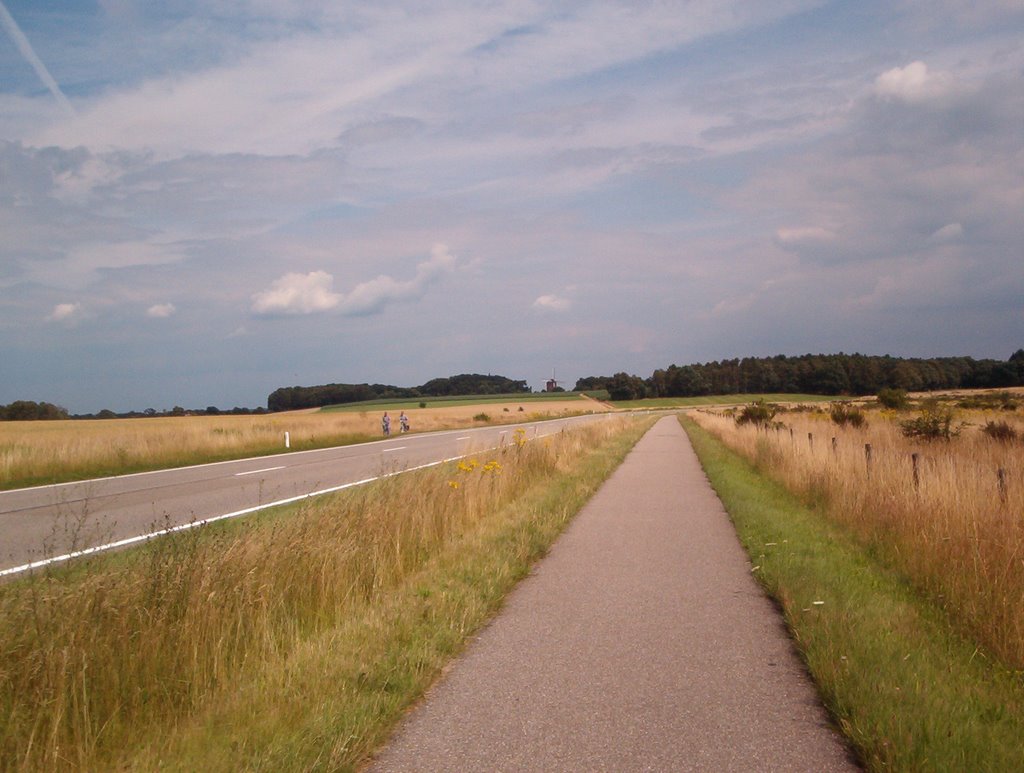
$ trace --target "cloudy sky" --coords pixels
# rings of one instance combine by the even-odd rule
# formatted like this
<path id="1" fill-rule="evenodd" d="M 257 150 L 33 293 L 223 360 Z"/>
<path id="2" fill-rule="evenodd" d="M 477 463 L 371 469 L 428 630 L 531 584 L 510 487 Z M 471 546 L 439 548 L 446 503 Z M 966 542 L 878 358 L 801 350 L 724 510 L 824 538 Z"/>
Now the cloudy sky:
<path id="1" fill-rule="evenodd" d="M 277 386 L 370 381 L 408 386 L 460 372 L 498 373 L 539 386 L 554 369 L 570 388 L 577 377 L 742 356 L 840 351 L 915 356 L 1007 357 L 1024 343 L 1024 7 L 1023 0 L 698 0 L 609 2 L 348 0 L 0 1 L 0 402 L 46 399 L 74 411 L 259 406 Z"/>

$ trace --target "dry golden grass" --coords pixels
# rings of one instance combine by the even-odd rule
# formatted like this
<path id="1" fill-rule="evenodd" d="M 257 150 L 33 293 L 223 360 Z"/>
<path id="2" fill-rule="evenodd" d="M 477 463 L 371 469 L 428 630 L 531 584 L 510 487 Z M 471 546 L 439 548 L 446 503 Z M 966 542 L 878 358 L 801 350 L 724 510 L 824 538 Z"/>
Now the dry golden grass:
<path id="1" fill-rule="evenodd" d="M 827 412 L 789 413 L 778 415 L 786 427 L 768 431 L 748 425 L 738 427 L 731 415 L 700 412 L 692 414 L 697 422 L 795 492 L 825 507 L 828 513 L 946 609 L 958 626 L 1013 668 L 1024 668 L 1024 441 L 997 442 L 980 431 L 987 421 L 1005 422 L 1024 434 L 1024 420 L 1010 412 L 958 411 L 957 421 L 969 423 L 952 441 L 913 441 L 903 437 L 897 421 L 911 416 L 871 410 L 866 428 L 845 430 L 832 422 Z M 916 485 L 912 454 L 919 455 Z M 871 445 L 871 463 L 867 460 L 866 443 Z"/>
<path id="2" fill-rule="evenodd" d="M 372 410 L 328 412 L 304 411 L 252 416 L 193 416 L 134 419 L 13 422 L 0 422 L 0 487 L 4 488 L 85 478 L 285 451 L 285 432 L 289 433 L 292 451 L 360 441 L 380 437 L 380 420 L 384 407 Z M 413 432 L 484 425 L 473 417 L 485 413 L 491 423 L 508 423 L 607 410 L 599 402 L 577 400 L 496 403 L 406 410 Z M 391 429 L 398 432 L 397 411 Z"/>
<path id="3" fill-rule="evenodd" d="M 272 515 L 160 539 L 133 553 L 90 560 L 65 572 L 44 573 L 0 587 L 0 769 L 77 770 L 121 769 L 114 761 L 157 733 L 168 737 L 197 712 L 231 706 L 241 685 L 306 679 L 316 685 L 318 673 L 298 674 L 291 656 L 313 637 L 328 636 L 336 660 L 370 658 L 358 650 L 361 632 L 351 642 L 341 633 L 355 612 L 380 603 L 405 582 L 420 582 L 421 572 L 439 556 L 456 552 L 479 532 L 541 516 L 517 502 L 558 480 L 572 481 L 593 453 L 624 432 L 636 434 L 642 424 L 624 417 L 577 427 L 539 441 L 526 442 L 522 431 L 502 451 L 392 478 Z M 301 700 L 311 714 L 341 686 L 323 683 Z M 341 730 L 328 744 L 351 745 Z M 562 495 L 556 509 L 572 506 L 573 496 Z M 464 569 L 454 560 L 452 587 Z M 564 523 L 566 511 L 543 516 Z M 297 717 L 282 718 L 284 735 Z M 245 732 L 237 727 L 220 729 L 229 736 Z M 438 587 L 443 590 L 450 581 L 441 576 Z"/>

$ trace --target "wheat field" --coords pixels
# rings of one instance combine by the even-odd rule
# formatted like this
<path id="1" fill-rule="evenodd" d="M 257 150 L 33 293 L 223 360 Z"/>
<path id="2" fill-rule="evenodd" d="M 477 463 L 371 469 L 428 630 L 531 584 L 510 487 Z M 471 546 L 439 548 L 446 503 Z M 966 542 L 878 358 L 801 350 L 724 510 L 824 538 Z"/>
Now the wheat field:
<path id="1" fill-rule="evenodd" d="M 285 451 L 285 432 L 292 451 L 361 441 L 381 437 L 380 418 L 386 406 L 364 411 L 321 412 L 316 410 L 242 416 L 191 416 L 130 419 L 0 422 L 0 489 L 62 481 L 281 452 Z M 594 400 L 569 399 L 562 401 L 496 403 L 406 410 L 413 432 L 481 426 L 486 423 L 510 423 L 609 410 Z M 392 429 L 397 432 L 397 410 Z"/>

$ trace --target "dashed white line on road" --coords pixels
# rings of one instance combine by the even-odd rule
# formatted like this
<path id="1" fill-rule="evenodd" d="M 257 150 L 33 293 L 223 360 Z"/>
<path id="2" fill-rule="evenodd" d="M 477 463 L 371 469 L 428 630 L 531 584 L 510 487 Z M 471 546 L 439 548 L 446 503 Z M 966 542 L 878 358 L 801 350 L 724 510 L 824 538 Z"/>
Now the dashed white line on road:
<path id="1" fill-rule="evenodd" d="M 258 470 L 235 473 L 236 477 L 251 475 L 256 474 L 273 471 L 286 468 L 282 464 L 281 466 L 277 466 Z"/>
<path id="2" fill-rule="evenodd" d="M 73 559 L 139 543 L 173 533 L 189 530 L 214 522 L 246 515 L 266 509 L 320 496 L 367 484 L 381 479 L 429 468 L 464 458 L 464 456 L 455 456 L 427 463 L 392 472 L 307 493 L 224 514 L 218 515 L 88 548 L 73 551 L 0 570 L 0 578 L 14 575 L 51 565 L 66 562 Z M 269 468 L 239 474 L 255 474 L 283 468 L 284 466 Z M 159 471 L 154 471 L 116 477 L 131 477 L 137 475 L 149 475 Z M 229 462 L 217 462 L 204 465 L 194 465 L 198 467 L 221 465 Z M 381 451 L 396 451 L 407 447 L 385 448 Z M 482 448 L 480 453 L 494 450 L 498 447 Z M 506 431 L 501 431 L 502 445 Z M 295 453 L 312 453 L 318 449 L 313 450 Z M 468 436 L 458 439 L 470 439 Z"/>
<path id="3" fill-rule="evenodd" d="M 35 561 L 22 565 L 0 570 L 0 577 L 8 576 L 116 548 L 123 547 L 144 542 L 150 539 L 203 526 L 210 523 L 258 512 L 262 510 L 348 489 L 383 479 L 444 464 L 463 457 L 452 457 L 443 460 L 422 464 L 402 470 L 334 486 L 305 494 L 299 495 L 252 507 L 183 524 L 136 536 Z"/>

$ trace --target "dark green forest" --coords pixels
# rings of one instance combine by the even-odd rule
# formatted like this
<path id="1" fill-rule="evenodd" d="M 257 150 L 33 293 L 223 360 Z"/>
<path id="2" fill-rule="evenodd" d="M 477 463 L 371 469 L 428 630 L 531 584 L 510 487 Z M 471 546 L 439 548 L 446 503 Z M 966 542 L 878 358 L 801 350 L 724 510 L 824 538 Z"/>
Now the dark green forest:
<path id="1" fill-rule="evenodd" d="M 527 393 L 531 391 L 526 381 L 512 380 L 499 375 L 461 374 L 453 376 L 433 379 L 420 386 L 407 388 L 380 384 L 331 384 L 307 387 L 296 386 L 280 388 L 271 393 L 268 398 L 268 410 L 279 411 L 318 407 L 380 399 L 403 399 L 425 397 Z"/>
<path id="2" fill-rule="evenodd" d="M 69 418 L 68 411 L 60 406 L 45 402 L 38 403 L 34 401 L 19 400 L 6 405 L 0 405 L 0 421 L 52 420 Z"/>
<path id="3" fill-rule="evenodd" d="M 830 395 L 873 395 L 884 388 L 914 391 L 966 388 L 1001 388 L 1024 385 L 1024 349 L 1019 349 L 1006 361 L 957 357 L 921 359 L 849 354 L 755 357 L 717 361 L 658 369 L 648 379 L 622 372 L 609 376 L 594 376 L 578 379 L 575 391 L 607 389 L 611 400 L 627 400 L 651 397 L 689 397 L 706 395 L 764 393 L 796 393 Z"/>

